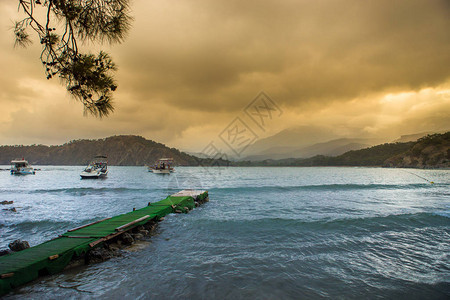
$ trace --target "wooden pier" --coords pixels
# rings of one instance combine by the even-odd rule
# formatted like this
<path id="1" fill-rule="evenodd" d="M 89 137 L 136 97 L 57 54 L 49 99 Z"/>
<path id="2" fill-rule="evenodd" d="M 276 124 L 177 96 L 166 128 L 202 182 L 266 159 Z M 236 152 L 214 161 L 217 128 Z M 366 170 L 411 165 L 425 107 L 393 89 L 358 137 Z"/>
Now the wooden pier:
<path id="1" fill-rule="evenodd" d="M 169 213 L 185 213 L 197 206 L 209 200 L 207 191 L 183 190 L 158 202 L 150 203 L 146 207 L 113 217 L 104 219 L 72 229 L 54 239 L 41 244 L 18 252 L 14 252 L 0 257 L 0 296 L 5 294 L 14 288 L 36 279 L 40 276 L 58 273 L 64 269 L 73 259 L 83 257 L 90 251 L 101 246 L 106 243 L 115 239 L 139 226 L 159 221 Z"/>

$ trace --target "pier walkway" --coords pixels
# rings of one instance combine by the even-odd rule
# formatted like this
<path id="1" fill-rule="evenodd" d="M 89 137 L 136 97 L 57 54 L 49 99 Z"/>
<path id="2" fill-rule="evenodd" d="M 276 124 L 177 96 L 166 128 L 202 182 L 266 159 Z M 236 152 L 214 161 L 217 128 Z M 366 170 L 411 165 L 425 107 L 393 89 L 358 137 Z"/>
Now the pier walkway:
<path id="1" fill-rule="evenodd" d="M 18 252 L 14 252 L 0 257 L 0 296 L 8 293 L 11 289 L 31 281 L 43 275 L 54 274 L 63 270 L 74 257 L 78 257 L 84 255 L 92 249 L 100 246 L 105 242 L 118 236 L 138 226 L 143 225 L 151 221 L 157 221 L 168 214 L 175 212 L 186 212 L 191 209 L 193 209 L 198 202 L 202 203 L 208 200 L 208 191 L 184 190 L 166 198 L 158 202 L 150 203 L 145 207 L 131 212 L 97 221 L 89 224 L 72 229 L 54 239 L 33 247 Z"/>

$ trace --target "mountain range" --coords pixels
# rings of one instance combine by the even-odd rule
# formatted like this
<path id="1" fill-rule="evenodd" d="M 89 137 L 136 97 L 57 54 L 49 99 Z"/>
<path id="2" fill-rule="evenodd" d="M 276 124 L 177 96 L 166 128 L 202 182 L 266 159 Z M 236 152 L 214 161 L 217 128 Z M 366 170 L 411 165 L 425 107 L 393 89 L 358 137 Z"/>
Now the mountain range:
<path id="1" fill-rule="evenodd" d="M 194 166 L 228 165 L 239 166 L 375 166 L 398 167 L 416 167 L 420 168 L 433 167 L 450 167 L 450 131 L 443 134 L 433 134 L 422 137 L 415 141 L 409 141 L 423 134 L 402 136 L 399 140 L 406 140 L 407 142 L 387 143 L 371 146 L 377 139 L 355 139 L 343 138 L 307 145 L 307 141 L 296 141 L 296 146 L 308 145 L 293 151 L 284 144 L 261 151 L 260 160 L 243 160 L 233 162 L 221 160 L 217 162 L 210 158 L 199 157 L 186 153 L 140 136 L 128 135 L 115 136 L 94 140 L 74 140 L 59 146 L 32 145 L 28 146 L 19 145 L 11 146 L 0 146 L 0 165 L 8 165 L 12 159 L 25 157 L 32 165 L 86 165 L 95 155 L 107 155 L 109 164 L 121 166 L 140 166 L 153 163 L 158 159 L 165 157 L 173 157 L 177 165 Z M 276 150 L 280 158 L 263 158 L 265 154 Z M 260 141 L 260 145 L 270 146 L 270 138 Z M 322 137 L 309 137 L 308 143 Z M 293 132 L 285 132 L 282 134 L 289 135 Z M 254 155 L 254 159 L 259 156 Z"/>
<path id="2" fill-rule="evenodd" d="M 247 161 L 257 161 L 269 159 L 308 158 L 316 155 L 337 156 L 352 150 L 358 150 L 388 142 L 405 142 L 414 141 L 432 132 L 425 132 L 407 135 L 404 135 L 394 141 L 374 136 L 352 137 L 343 136 L 333 131 L 332 129 L 313 125 L 315 126 L 299 126 L 286 129 L 268 137 L 260 139 L 246 149 L 243 157 L 238 160 Z"/>
<path id="3" fill-rule="evenodd" d="M 272 159 L 297 158 L 308 158 L 316 155 L 337 156 L 352 150 L 357 150 L 369 147 L 376 144 L 379 140 L 378 139 L 348 138 L 342 138 L 338 139 L 334 139 L 329 141 L 317 143 L 300 148 L 290 147 L 275 147 L 264 150 L 256 154 L 247 156 L 244 160 L 250 160 L 255 161 L 259 160 Z"/>
<path id="4" fill-rule="evenodd" d="M 241 166 L 374 166 L 412 168 L 450 168 L 450 131 L 443 134 L 434 134 L 423 137 L 415 141 L 388 143 L 378 145 L 358 150 L 354 150 L 348 151 L 343 154 L 336 156 L 317 155 L 309 158 L 292 158 L 275 160 L 271 159 L 260 161 L 243 161 L 235 163 Z"/>

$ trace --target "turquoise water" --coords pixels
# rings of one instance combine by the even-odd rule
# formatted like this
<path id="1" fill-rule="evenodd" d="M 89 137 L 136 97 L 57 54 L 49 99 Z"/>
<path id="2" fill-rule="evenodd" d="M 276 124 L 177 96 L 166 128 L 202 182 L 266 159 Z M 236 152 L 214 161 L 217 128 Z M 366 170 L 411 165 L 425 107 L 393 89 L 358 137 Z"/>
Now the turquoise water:
<path id="1" fill-rule="evenodd" d="M 52 238 L 73 227 L 142 207 L 184 188 L 200 188 L 209 190 L 210 202 L 186 215 L 170 215 L 160 225 L 158 235 L 138 249 L 103 263 L 82 267 L 49 277 L 45 277 L 16 290 L 5 298 L 86 298 L 119 299 L 127 298 L 198 299 L 244 299 L 391 298 L 450 298 L 450 170 L 414 170 L 367 168 L 178 168 L 176 173 L 167 176 L 148 173 L 144 167 L 110 167 L 108 178 L 103 180 L 79 180 L 82 167 L 42 166 L 35 176 L 12 176 L 6 171 L 0 171 L 0 201 L 13 199 L 14 205 L 4 205 L 0 208 L 16 207 L 17 212 L 0 210 L 0 248 L 6 248 L 9 242 L 21 238 L 35 245 Z M 434 181 L 433 185 L 416 175 Z"/>

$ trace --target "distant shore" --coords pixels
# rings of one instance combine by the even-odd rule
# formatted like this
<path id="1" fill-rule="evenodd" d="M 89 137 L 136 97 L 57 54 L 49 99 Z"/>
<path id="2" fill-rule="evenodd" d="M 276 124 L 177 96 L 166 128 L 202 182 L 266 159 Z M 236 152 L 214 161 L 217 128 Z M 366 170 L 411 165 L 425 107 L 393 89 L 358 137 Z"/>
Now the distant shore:
<path id="1" fill-rule="evenodd" d="M 216 166 L 206 165 L 202 166 L 196 165 L 186 165 L 184 166 L 175 166 L 176 168 L 181 167 L 207 168 L 262 168 L 260 167 L 267 168 L 372 168 L 395 169 L 406 169 L 429 170 L 450 170 L 450 167 L 399 167 L 377 166 L 365 166 L 343 165 L 335 166 L 331 165 L 327 166 L 319 165 L 321 166 L 295 166 L 285 165 L 281 166 L 273 165 L 260 165 L 242 166 L 238 165 L 220 166 Z M 54 167 L 61 167 L 65 166 L 70 167 L 82 167 L 85 165 L 52 165 L 33 165 L 36 167 L 47 167 L 45 166 Z M 146 166 L 124 165 L 110 165 L 110 167 L 142 167 L 146 168 Z M 10 171 L 10 168 L 0 168 L 0 171 Z M 40 171 L 42 169 L 38 168 L 36 170 Z"/>
<path id="2" fill-rule="evenodd" d="M 171 157 L 177 165 L 184 166 L 239 166 L 243 167 L 260 166 L 287 167 L 335 166 L 362 167 L 382 167 L 428 169 L 450 169 L 450 131 L 442 134 L 434 134 L 423 137 L 414 142 L 397 143 L 387 143 L 358 150 L 351 150 L 337 156 L 316 155 L 308 158 L 295 158 L 295 153 L 292 153 L 292 158 L 281 159 L 249 160 L 233 161 L 223 159 L 207 158 L 201 158 L 144 138 L 139 136 L 126 135 L 109 137 L 104 139 L 92 140 L 78 140 L 57 146 L 34 145 L 28 146 L 0 146 L 0 165 L 9 165 L 10 161 L 18 157 L 23 157 L 32 165 L 67 165 L 80 166 L 87 165 L 92 158 L 97 155 L 106 155 L 108 159 L 108 164 L 112 166 L 139 166 L 150 165 L 162 157 Z"/>

